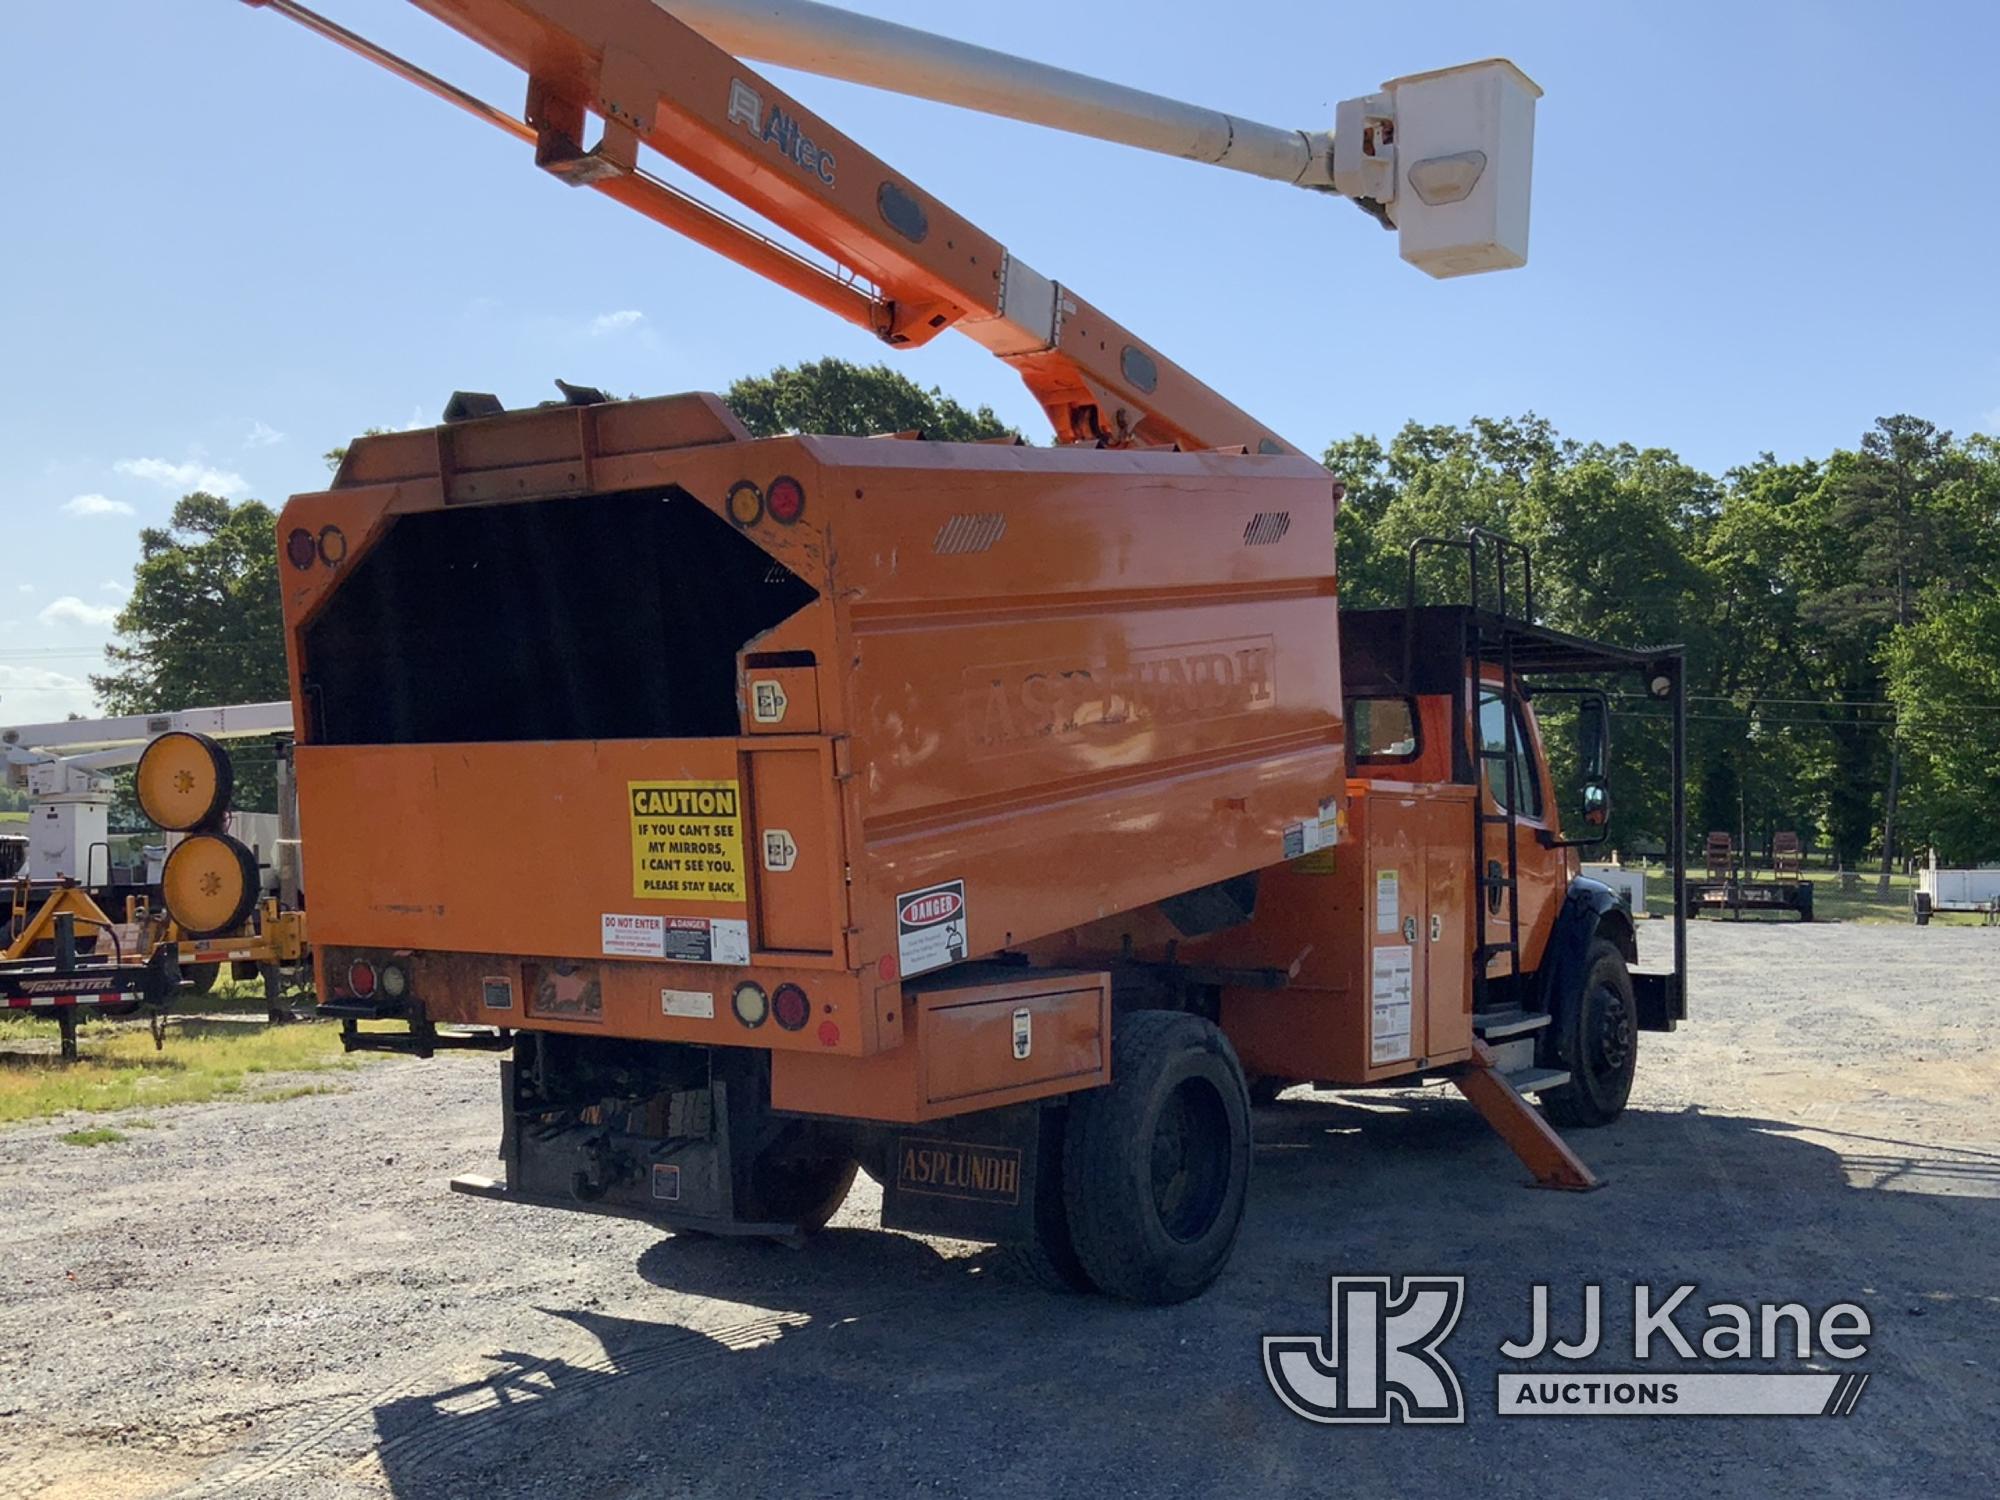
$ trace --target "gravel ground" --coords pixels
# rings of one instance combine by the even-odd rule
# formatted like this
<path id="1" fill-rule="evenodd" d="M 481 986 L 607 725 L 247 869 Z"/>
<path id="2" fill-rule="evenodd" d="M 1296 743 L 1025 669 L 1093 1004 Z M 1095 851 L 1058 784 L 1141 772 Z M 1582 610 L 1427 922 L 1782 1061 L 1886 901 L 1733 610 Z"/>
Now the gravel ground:
<path id="1" fill-rule="evenodd" d="M 806 1250 L 668 1237 L 639 1225 L 450 1196 L 445 1178 L 490 1164 L 498 1115 L 491 1060 L 384 1061 L 344 1080 L 345 1092 L 273 1105 L 221 1103 L 158 1113 L 159 1127 L 92 1151 L 61 1146 L 59 1123 L 0 1133 L 0 1496 L 126 1497 L 187 1493 L 289 1497 L 866 1493 L 1020 1494 L 1322 1490 L 1398 1493 L 1732 1495 L 1796 1489 L 1838 1495 L 1995 1493 L 2000 1484 L 1995 1375 L 2000 1368 L 2000 1067 L 1990 1038 L 2000 994 L 2000 932 L 1698 922 L 1691 937 L 1697 1019 L 1672 1037 L 1646 1037 L 1634 1105 L 1618 1126 L 1574 1138 L 1611 1186 L 1590 1196 L 1538 1192 L 1465 1104 L 1447 1091 L 1339 1097 L 1298 1091 L 1258 1114 L 1257 1182 L 1232 1268 L 1199 1302 L 1161 1311 L 1043 1295 L 978 1247 L 882 1233 L 865 1178 L 833 1227 Z M 1629 1368 L 1629 1286 L 1699 1282 L 1699 1299 L 1861 1301 L 1874 1317 L 1865 1399 L 1851 1419 L 1520 1421 L 1493 1414 L 1499 1342 L 1526 1332 L 1529 1285 L 1548 1281 L 1565 1327 L 1587 1280 L 1607 1287 L 1606 1369 Z M 1446 1348 L 1466 1387 L 1471 1419 L 1462 1427 L 1318 1427 L 1282 1411 L 1259 1372 L 1260 1334 L 1325 1332 L 1327 1276 L 1373 1272 L 1466 1274 L 1468 1309 Z"/>

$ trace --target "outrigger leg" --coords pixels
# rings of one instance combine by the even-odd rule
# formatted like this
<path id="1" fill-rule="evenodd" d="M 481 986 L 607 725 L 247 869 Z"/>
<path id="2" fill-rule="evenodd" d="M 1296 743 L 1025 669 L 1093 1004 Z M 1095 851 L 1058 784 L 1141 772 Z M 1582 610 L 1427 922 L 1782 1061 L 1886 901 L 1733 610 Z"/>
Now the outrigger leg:
<path id="1" fill-rule="evenodd" d="M 1454 1084 L 1534 1176 L 1538 1186 L 1571 1191 L 1591 1191 L 1604 1184 L 1567 1145 L 1534 1105 L 1508 1083 L 1486 1043 L 1474 1038 L 1472 1060 L 1451 1078 Z"/>

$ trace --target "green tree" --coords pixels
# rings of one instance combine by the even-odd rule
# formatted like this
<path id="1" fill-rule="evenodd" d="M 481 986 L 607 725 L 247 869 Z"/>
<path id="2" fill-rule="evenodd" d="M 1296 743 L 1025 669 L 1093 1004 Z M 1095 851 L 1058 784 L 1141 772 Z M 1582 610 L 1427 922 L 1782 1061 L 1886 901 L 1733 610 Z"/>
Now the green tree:
<path id="1" fill-rule="evenodd" d="M 864 367 L 835 357 L 794 366 L 782 366 L 763 376 L 744 377 L 732 383 L 724 399 L 755 437 L 769 437 L 795 432 L 861 436 L 917 430 L 934 441 L 972 441 L 1013 435 L 988 406 L 969 411 L 934 387 L 926 390 L 883 363 Z"/>
<path id="2" fill-rule="evenodd" d="M 1918 621 L 1893 633 L 1884 653 L 1890 692 L 1896 704 L 1898 735 L 1908 761 L 1909 822 L 1936 849 L 1942 862 L 1956 866 L 2000 860 L 2000 711 L 2000 594 L 1988 592 L 1925 601 L 1933 606 Z"/>

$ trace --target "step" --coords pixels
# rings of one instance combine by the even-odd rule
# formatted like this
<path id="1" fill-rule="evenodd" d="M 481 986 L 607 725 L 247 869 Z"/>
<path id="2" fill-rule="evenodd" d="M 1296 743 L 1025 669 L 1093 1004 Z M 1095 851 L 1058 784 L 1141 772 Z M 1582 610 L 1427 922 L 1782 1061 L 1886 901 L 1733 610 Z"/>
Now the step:
<path id="1" fill-rule="evenodd" d="M 1503 1075 L 1508 1083 L 1519 1093 L 1525 1094 L 1536 1093 L 1568 1083 L 1572 1077 L 1569 1071 L 1560 1069 L 1530 1068 Z"/>
<path id="2" fill-rule="evenodd" d="M 1473 1014 L 1474 1031 L 1483 1039 L 1491 1041 L 1541 1029 L 1550 1023 L 1551 1018 L 1546 1012 L 1529 1012 L 1518 1006 Z"/>

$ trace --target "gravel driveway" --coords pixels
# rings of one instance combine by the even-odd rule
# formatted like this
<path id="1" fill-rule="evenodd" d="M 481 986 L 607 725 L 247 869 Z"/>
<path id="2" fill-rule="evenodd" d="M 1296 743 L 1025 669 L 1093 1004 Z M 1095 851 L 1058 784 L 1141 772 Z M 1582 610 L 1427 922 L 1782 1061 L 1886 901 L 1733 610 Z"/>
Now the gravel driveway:
<path id="1" fill-rule="evenodd" d="M 1298 1091 L 1258 1114 L 1257 1180 L 1232 1269 L 1197 1303 L 1158 1311 L 1040 1293 L 975 1246 L 888 1234 L 872 1226 L 878 1196 L 865 1179 L 833 1227 L 807 1250 L 670 1237 L 636 1224 L 462 1199 L 443 1190 L 453 1172 L 490 1169 L 498 1113 L 492 1059 L 386 1060 L 344 1078 L 340 1094 L 155 1112 L 160 1126 L 104 1149 L 66 1148 L 54 1123 L 0 1134 L 0 1496 L 406 1496 L 1207 1492 L 1747 1495 L 1771 1492 L 1966 1495 L 2000 1490 L 2000 1276 L 1999 931 L 1698 922 L 1691 936 L 1696 1019 L 1673 1037 L 1646 1036 L 1633 1108 L 1618 1126 L 1573 1138 L 1611 1186 L 1587 1197 L 1538 1192 L 1465 1104 L 1447 1091 L 1341 1097 Z M 1531 1421 L 1494 1416 L 1498 1343 L 1526 1332 L 1529 1285 L 1551 1283 L 1559 1325 L 1573 1324 L 1581 1282 L 1606 1285 L 1608 1368 L 1629 1367 L 1629 1286 L 1699 1282 L 1698 1299 L 1860 1301 L 1874 1317 L 1865 1399 L 1850 1419 Z M 1464 1427 L 1320 1427 L 1285 1413 L 1259 1371 L 1261 1334 L 1325 1333 L 1330 1273 L 1463 1273 L 1468 1307 L 1447 1348 L 1470 1402 Z"/>

